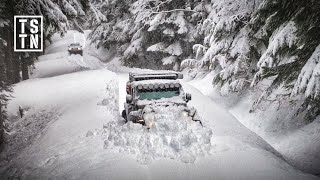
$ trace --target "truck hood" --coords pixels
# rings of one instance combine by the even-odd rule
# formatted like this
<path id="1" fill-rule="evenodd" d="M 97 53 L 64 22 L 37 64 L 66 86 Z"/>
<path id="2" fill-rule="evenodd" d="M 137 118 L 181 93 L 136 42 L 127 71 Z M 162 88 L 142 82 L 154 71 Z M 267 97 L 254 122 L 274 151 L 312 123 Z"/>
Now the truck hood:
<path id="1" fill-rule="evenodd" d="M 187 104 L 185 100 L 180 96 L 175 96 L 177 97 L 168 98 L 164 98 L 157 100 L 139 100 L 137 101 L 137 105 L 139 108 L 144 107 L 147 105 L 155 104 L 159 105 L 163 105 L 165 106 L 169 104 L 173 104 L 186 106 Z"/>

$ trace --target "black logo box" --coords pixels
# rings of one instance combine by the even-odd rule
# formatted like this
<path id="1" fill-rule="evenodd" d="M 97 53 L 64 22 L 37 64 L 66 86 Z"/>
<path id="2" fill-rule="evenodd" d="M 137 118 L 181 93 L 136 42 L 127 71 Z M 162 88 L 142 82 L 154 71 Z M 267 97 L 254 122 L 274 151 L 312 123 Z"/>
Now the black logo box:
<path id="1" fill-rule="evenodd" d="M 43 17 L 41 16 L 14 16 L 14 51 L 19 52 L 42 52 L 43 50 Z M 31 48 L 30 46 L 31 36 L 33 36 L 37 33 L 38 37 L 39 38 L 36 38 L 38 43 L 38 47 L 37 48 L 35 47 Z M 30 24 L 33 19 L 37 20 L 38 24 L 33 23 L 33 26 L 37 26 L 38 28 L 38 32 L 36 33 L 32 33 L 30 29 L 36 30 Z M 18 36 L 20 35 L 23 34 L 28 36 L 24 38 L 24 49 L 22 46 L 22 38 Z M 27 21 L 23 24 L 22 23 L 18 21 L 23 19 Z M 24 34 L 22 31 L 23 25 L 24 27 Z"/>

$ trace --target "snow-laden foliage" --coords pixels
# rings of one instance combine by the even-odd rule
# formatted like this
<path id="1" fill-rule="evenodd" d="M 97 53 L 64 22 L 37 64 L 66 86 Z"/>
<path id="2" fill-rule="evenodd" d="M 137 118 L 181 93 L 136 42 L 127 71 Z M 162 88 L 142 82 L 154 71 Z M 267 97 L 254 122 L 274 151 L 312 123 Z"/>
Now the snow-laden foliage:
<path id="1" fill-rule="evenodd" d="M 10 67 L 8 68 L 9 64 L 10 65 L 11 59 L 7 59 L 7 55 L 8 55 L 7 51 L 11 48 L 11 44 L 9 43 L 8 42 L 8 33 L 12 33 L 8 31 L 8 30 L 10 26 L 10 20 L 5 18 L 6 17 L 1 16 L 0 19 L 0 144 L 1 146 L 4 141 L 4 121 L 8 119 L 6 108 L 7 108 L 7 104 L 10 98 L 10 93 L 12 92 L 11 85 L 11 69 Z M 6 14 L 7 9 L 6 8 L 5 2 L 0 2 L 0 14 Z"/>
<path id="2" fill-rule="evenodd" d="M 103 47 L 108 48 L 112 46 L 116 46 L 119 51 L 119 53 L 123 54 L 127 47 L 130 40 L 133 35 L 133 32 L 137 31 L 133 22 L 131 18 L 131 15 L 128 9 L 130 5 L 133 1 L 117 0 L 111 0 L 109 1 L 95 1 L 91 2 L 90 6 L 91 10 L 88 13 L 90 18 L 92 18 L 87 21 L 90 23 L 89 27 L 94 27 L 94 30 L 90 33 L 89 37 L 91 42 L 95 44 L 97 48 Z M 139 39 L 141 37 L 137 37 L 133 40 Z"/>
<path id="3" fill-rule="evenodd" d="M 166 57 L 162 59 L 163 65 L 169 65 L 175 63 L 177 59 L 177 56 L 173 56 L 175 55 L 167 57 Z"/>
<path id="4" fill-rule="evenodd" d="M 12 91 L 9 81 L 8 83 L 8 78 L 6 72 L 6 65 L 4 56 L 5 54 L 5 47 L 7 46 L 7 42 L 3 39 L 1 38 L 2 34 L 0 34 L 0 124 L 0 143 L 1 145 L 2 137 L 2 129 L 3 121 L 7 119 L 6 109 L 7 103 L 10 98 L 10 94 L 8 94 Z"/>
<path id="5" fill-rule="evenodd" d="M 269 44 L 266 51 L 262 54 L 257 64 L 259 70 L 256 74 L 252 82 L 252 87 L 256 82 L 259 77 L 260 79 L 260 76 L 265 74 L 266 68 L 270 68 L 275 67 L 285 58 L 279 53 L 283 52 L 283 49 L 287 50 L 291 48 L 296 44 L 297 40 L 296 34 L 297 30 L 295 23 L 291 20 L 290 22 L 283 24 L 276 30 L 274 32 L 270 38 L 269 40 Z M 265 31 L 264 27 L 260 29 L 258 33 L 260 33 L 260 31 Z"/>
<path id="6" fill-rule="evenodd" d="M 261 2 L 257 1 L 239 0 L 241 1 L 226 0 L 221 1 L 212 1 L 205 6 L 208 13 L 208 15 L 197 28 L 198 32 L 204 36 L 203 44 L 195 44 L 193 47 L 195 58 L 200 61 L 192 60 L 189 59 L 182 62 L 182 66 L 189 66 L 196 67 L 193 65 L 197 64 L 199 68 L 203 68 L 217 71 L 217 74 L 213 81 L 214 84 L 220 84 L 222 88 L 221 93 L 225 95 L 230 91 L 238 91 L 249 85 L 248 80 L 251 75 L 251 50 L 251 46 L 249 38 L 250 28 L 246 26 L 248 24 L 251 15 Z"/>
<path id="7" fill-rule="evenodd" d="M 286 1 L 274 0 L 264 0 L 258 1 L 250 0 L 230 1 L 232 0 L 214 1 L 206 3 L 209 14 L 197 27 L 198 32 L 203 36 L 203 44 L 194 44 L 193 48 L 194 50 L 193 57 L 189 57 L 181 63 L 183 67 L 189 67 L 196 69 L 200 72 L 203 70 L 216 71 L 216 75 L 213 79 L 213 84 L 218 85 L 221 89 L 221 94 L 226 95 L 232 92 L 239 92 L 249 87 L 254 88 L 258 87 L 262 90 L 262 94 L 253 105 L 253 110 L 272 93 L 275 89 L 284 88 L 288 92 L 292 91 L 291 98 L 303 92 L 305 95 L 305 103 L 300 112 L 307 110 L 307 114 L 311 115 L 309 119 L 314 119 L 319 113 L 319 77 L 318 62 L 320 37 L 319 34 L 320 12 L 315 9 L 320 9 L 320 4 L 314 1 L 309 3 L 301 1 L 290 0 Z M 269 83 L 261 87 L 260 82 L 267 78 Z"/>
<path id="8" fill-rule="evenodd" d="M 253 80 L 252 85 L 254 88 L 263 79 L 269 78 L 271 82 L 268 86 L 264 88 L 264 91 L 260 98 L 254 103 L 253 110 L 263 101 L 269 97 L 275 90 L 281 88 L 291 92 L 291 98 L 296 99 L 297 94 L 304 93 L 306 97 L 299 96 L 304 102 L 303 106 L 298 110 L 297 114 L 304 114 L 305 119 L 310 122 L 314 120 L 319 114 L 320 110 L 319 101 L 319 80 L 317 76 L 317 71 L 318 47 L 320 43 L 318 23 L 320 23 L 319 13 L 320 4 L 317 2 L 306 3 L 302 1 L 277 1 L 265 0 L 261 5 L 254 17 L 250 22 L 251 32 L 253 39 L 255 39 L 255 47 L 259 53 L 258 70 Z"/>
<path id="9" fill-rule="evenodd" d="M 75 0 L 62 0 L 57 2 L 53 0 L 15 0 L 15 14 L 20 15 L 26 15 L 24 14 L 33 15 L 44 15 L 44 22 L 45 38 L 50 41 L 51 36 L 56 32 L 60 32 L 61 34 L 65 33 L 67 29 L 71 28 L 70 22 L 76 18 L 85 16 L 85 1 Z"/>
<path id="10" fill-rule="evenodd" d="M 5 34 L 1 33 L 3 32 L 1 30 L 0 37 L 0 145 L 2 144 L 3 140 L 4 125 L 4 121 L 8 119 L 6 109 L 8 101 L 10 98 L 10 92 L 12 92 L 10 82 L 7 71 L 8 71 L 7 67 L 7 63 L 5 61 L 5 55 L 8 44 L 6 40 L 3 39 Z M 5 19 L 0 18 L 0 30 L 9 25 Z"/>
<path id="11" fill-rule="evenodd" d="M 314 98 L 318 96 L 320 96 L 320 44 L 315 50 L 312 55 L 302 69 L 297 80 L 293 89 L 293 95 L 299 94 L 300 93 L 304 93 L 306 97 L 310 97 Z"/>
<path id="12" fill-rule="evenodd" d="M 164 42 L 160 42 L 158 43 L 157 43 L 148 47 L 147 50 L 148 51 L 155 51 L 153 52 L 160 51 L 164 51 L 165 47 L 166 49 L 166 44 Z"/>
<path id="13" fill-rule="evenodd" d="M 94 16 L 90 18 L 93 18 L 94 17 L 95 20 L 90 20 L 86 22 L 90 24 L 88 25 L 89 27 L 98 25 L 102 23 L 107 21 L 107 17 L 103 14 L 101 12 L 94 4 L 90 4 L 90 8 L 89 13 L 92 13 L 92 16 Z"/>
<path id="14" fill-rule="evenodd" d="M 181 60 L 189 56 L 192 50 L 192 44 L 197 41 L 197 33 L 195 27 L 197 23 L 202 17 L 201 8 L 196 6 L 202 3 L 195 1 L 178 1 L 169 0 L 165 1 L 155 0 L 141 0 L 131 1 L 131 3 L 118 0 L 116 5 L 118 9 L 122 9 L 123 14 L 116 19 L 106 19 L 108 21 L 97 26 L 90 36 L 92 41 L 97 44 L 98 47 L 103 46 L 108 48 L 116 45 L 118 53 L 125 65 L 139 65 L 144 67 L 157 68 L 174 68 L 179 69 Z M 114 14 L 117 8 L 113 8 L 108 10 L 100 8 L 102 12 L 108 17 Z M 120 37 L 111 41 L 107 36 Z M 105 28 L 105 26 L 113 26 L 113 28 Z M 114 1 L 108 1 L 109 4 Z"/>
<path id="15" fill-rule="evenodd" d="M 200 61 L 196 59 L 186 59 L 182 61 L 181 64 L 181 68 L 185 68 L 188 67 L 193 68 L 200 67 L 201 65 L 201 61 Z"/>

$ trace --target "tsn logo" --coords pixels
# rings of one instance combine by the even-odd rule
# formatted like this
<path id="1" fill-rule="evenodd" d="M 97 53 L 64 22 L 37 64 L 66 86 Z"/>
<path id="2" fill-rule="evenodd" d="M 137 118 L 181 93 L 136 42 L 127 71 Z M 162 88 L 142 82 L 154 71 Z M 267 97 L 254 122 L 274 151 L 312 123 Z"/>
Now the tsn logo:
<path id="1" fill-rule="evenodd" d="M 17 52 L 42 52 L 43 50 L 43 16 L 14 16 L 14 51 Z"/>

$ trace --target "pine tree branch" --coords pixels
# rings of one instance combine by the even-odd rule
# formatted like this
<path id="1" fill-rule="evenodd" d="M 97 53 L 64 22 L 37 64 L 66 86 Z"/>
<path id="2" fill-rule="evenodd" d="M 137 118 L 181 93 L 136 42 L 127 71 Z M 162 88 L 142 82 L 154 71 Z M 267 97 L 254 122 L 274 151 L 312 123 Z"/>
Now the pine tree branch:
<path id="1" fill-rule="evenodd" d="M 172 10 L 165 11 L 155 12 L 151 12 L 151 14 L 165 13 L 168 13 L 178 11 L 183 11 L 192 12 L 196 13 L 197 11 L 185 9 L 174 9 Z"/>

